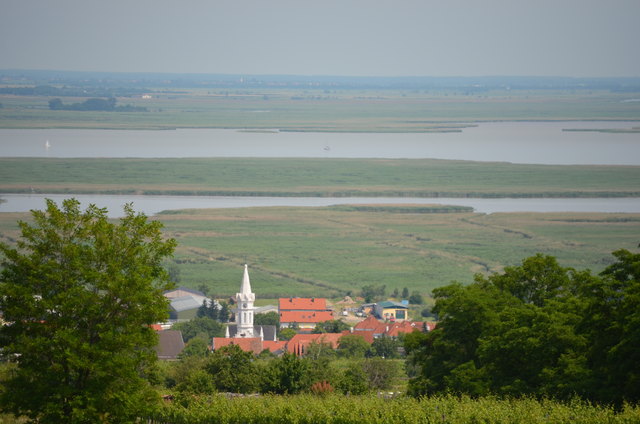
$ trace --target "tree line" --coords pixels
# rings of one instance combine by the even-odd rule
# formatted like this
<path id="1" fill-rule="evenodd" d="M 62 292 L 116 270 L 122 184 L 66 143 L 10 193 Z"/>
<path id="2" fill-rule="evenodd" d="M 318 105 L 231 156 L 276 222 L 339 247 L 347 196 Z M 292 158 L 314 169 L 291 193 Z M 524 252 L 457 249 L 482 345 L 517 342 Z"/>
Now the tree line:
<path id="1" fill-rule="evenodd" d="M 90 98 L 80 103 L 64 104 L 60 98 L 55 98 L 48 101 L 50 111 L 51 110 L 62 110 L 85 111 L 109 111 L 132 112 L 146 112 L 147 108 L 143 107 L 133 106 L 129 104 L 122 106 L 116 106 L 116 99 L 112 97 L 106 99 L 100 98 Z"/>
<path id="2" fill-rule="evenodd" d="M 428 334 L 414 333 L 407 336 L 405 344 L 410 364 L 415 368 L 409 391 L 416 396 L 435 393 L 449 392 L 472 395 L 533 396 L 566 399 L 576 396 L 592 401 L 618 405 L 640 400 L 640 274 L 640 255 L 621 248 L 614 252 L 615 262 L 598 275 L 560 266 L 554 257 L 539 254 L 524 260 L 520 266 L 505 268 L 504 272 L 486 277 L 478 275 L 470 286 L 456 283 L 434 290 L 435 303 L 434 311 L 440 319 L 437 328 Z"/>

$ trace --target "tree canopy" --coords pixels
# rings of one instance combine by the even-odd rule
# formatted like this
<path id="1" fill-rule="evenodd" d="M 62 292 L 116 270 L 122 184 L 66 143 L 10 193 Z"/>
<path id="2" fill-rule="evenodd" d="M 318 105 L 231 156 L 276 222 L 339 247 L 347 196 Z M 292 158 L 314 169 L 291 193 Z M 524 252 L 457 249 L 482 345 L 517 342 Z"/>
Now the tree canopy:
<path id="1" fill-rule="evenodd" d="M 0 276 L 0 307 L 8 324 L 0 328 L 0 343 L 4 357 L 16 362 L 16 366 L 0 392 L 0 405 L 2 410 L 25 416 L 43 423 L 118 422 L 130 420 L 152 405 L 155 395 L 144 377 L 157 357 L 153 349 L 158 338 L 149 325 L 167 318 L 168 304 L 162 293 L 171 286 L 162 262 L 174 251 L 175 241 L 162 239 L 160 222 L 148 221 L 146 216 L 134 213 L 130 205 L 124 207 L 125 216 L 116 224 L 107 218 L 106 210 L 91 205 L 83 212 L 77 199 L 64 200 L 61 208 L 49 199 L 45 211 L 32 211 L 33 223 L 19 222 L 21 236 L 14 248 L 1 243 L 2 269 Z"/>
<path id="2" fill-rule="evenodd" d="M 577 395 L 595 401 L 618 404 L 626 401 L 637 402 L 640 398 L 640 372 L 637 365 L 640 359 L 640 256 L 623 249 L 613 253 L 617 261 L 598 276 L 561 267 L 554 257 L 539 255 L 525 259 L 520 266 L 505 268 L 504 273 L 487 277 L 477 276 L 473 284 L 465 286 L 456 283 L 433 291 L 437 303 L 433 310 L 441 319 L 435 330 L 423 336 L 406 338 L 405 344 L 411 363 L 419 368 L 418 376 L 410 381 L 410 391 L 417 395 L 441 391 L 448 391 L 478 396 L 488 394 L 520 396 L 529 395 L 567 399 Z"/>

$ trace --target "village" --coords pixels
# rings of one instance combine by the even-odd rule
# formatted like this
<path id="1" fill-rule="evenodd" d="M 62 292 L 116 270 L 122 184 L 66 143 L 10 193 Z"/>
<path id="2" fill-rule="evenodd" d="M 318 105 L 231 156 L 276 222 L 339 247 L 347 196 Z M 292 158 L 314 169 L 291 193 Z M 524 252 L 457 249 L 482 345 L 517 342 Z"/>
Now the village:
<path id="1" fill-rule="evenodd" d="M 319 344 L 338 349 L 343 337 L 347 336 L 360 338 L 370 345 L 380 338 L 396 340 L 403 335 L 414 331 L 429 332 L 436 327 L 435 321 L 414 321 L 409 318 L 409 303 L 405 300 L 398 302 L 389 300 L 357 305 L 348 295 L 343 301 L 340 310 L 329 305 L 326 298 L 305 298 L 297 297 L 279 298 L 277 306 L 254 307 L 256 296 L 252 290 L 248 267 L 245 263 L 239 292 L 229 300 L 236 306 L 233 310 L 234 321 L 226 324 L 224 337 L 212 337 L 208 342 L 207 350 L 215 351 L 226 346 L 238 346 L 241 350 L 258 355 L 266 351 L 277 356 L 287 353 L 304 356 L 312 344 Z M 198 310 L 207 309 L 221 310 L 226 306 L 208 297 L 200 291 L 183 287 L 163 293 L 170 303 L 170 322 L 153 325 L 160 338 L 156 350 L 159 360 L 178 360 L 186 346 L 182 332 L 173 324 L 196 318 Z M 277 324 L 257 324 L 259 315 L 277 314 Z"/>

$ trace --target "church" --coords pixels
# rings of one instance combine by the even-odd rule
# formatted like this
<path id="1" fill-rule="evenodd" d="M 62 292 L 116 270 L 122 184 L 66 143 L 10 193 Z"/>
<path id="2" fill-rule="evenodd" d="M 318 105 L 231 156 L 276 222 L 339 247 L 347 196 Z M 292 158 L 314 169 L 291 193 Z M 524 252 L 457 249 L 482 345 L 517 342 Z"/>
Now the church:
<path id="1" fill-rule="evenodd" d="M 258 353 L 265 349 L 275 351 L 284 347 L 285 342 L 277 342 L 276 335 L 276 327 L 272 325 L 254 325 L 254 320 L 255 306 L 254 308 L 255 295 L 252 291 L 247 264 L 244 264 L 244 271 L 240 287 L 240 291 L 235 295 L 236 309 L 234 310 L 235 316 L 235 324 L 228 325 L 226 331 L 224 338 L 213 338 L 213 351 L 224 346 L 236 344 L 245 350 L 249 350 Z"/>

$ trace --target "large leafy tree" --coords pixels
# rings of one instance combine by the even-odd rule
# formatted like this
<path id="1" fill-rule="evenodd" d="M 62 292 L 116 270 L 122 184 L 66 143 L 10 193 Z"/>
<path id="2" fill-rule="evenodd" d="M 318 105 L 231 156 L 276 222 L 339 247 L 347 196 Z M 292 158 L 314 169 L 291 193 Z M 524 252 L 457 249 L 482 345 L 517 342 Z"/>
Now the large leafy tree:
<path id="1" fill-rule="evenodd" d="M 157 337 L 150 324 L 166 319 L 168 308 L 162 293 L 172 285 L 162 263 L 174 251 L 175 241 L 163 239 L 160 223 L 148 221 L 145 215 L 134 213 L 130 205 L 124 207 L 125 216 L 116 223 L 108 219 L 106 210 L 92 205 L 82 212 L 77 199 L 64 200 L 61 207 L 49 199 L 45 211 L 32 211 L 32 223 L 20 222 L 21 236 L 14 248 L 1 243 L 2 269 L 0 276 L 0 307 L 8 324 L 0 329 L 0 343 L 5 357 L 16 362 L 15 370 L 4 384 L 0 396 L 1 409 L 44 423 L 126 422 L 139 415 L 151 404 L 154 396 L 145 378 L 145 373 L 156 359 L 153 348 L 157 342 Z"/>
<path id="2" fill-rule="evenodd" d="M 640 373 L 637 365 L 640 359 L 640 256 L 623 249 L 612 253 L 617 260 L 599 276 L 559 266 L 554 257 L 539 255 L 525 259 L 520 266 L 505 268 L 504 273 L 486 277 L 478 276 L 473 284 L 466 286 L 455 284 L 433 291 L 437 302 L 434 310 L 441 318 L 437 329 L 423 336 L 406 338 L 405 347 L 417 375 L 409 384 L 413 394 L 422 394 L 437 391 L 450 391 L 472 395 L 495 394 L 519 396 L 525 394 L 568 399 L 576 395 L 592 400 L 620 405 L 625 401 L 636 402 L 640 399 Z"/>

